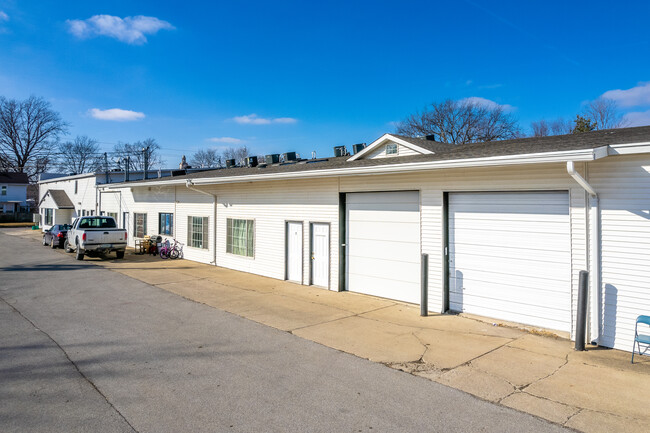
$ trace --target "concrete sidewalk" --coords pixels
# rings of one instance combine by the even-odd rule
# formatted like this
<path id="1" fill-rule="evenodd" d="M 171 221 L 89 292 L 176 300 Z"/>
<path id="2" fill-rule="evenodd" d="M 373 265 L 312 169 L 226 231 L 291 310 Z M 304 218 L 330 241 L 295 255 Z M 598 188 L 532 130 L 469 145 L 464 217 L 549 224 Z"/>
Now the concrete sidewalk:
<path id="1" fill-rule="evenodd" d="M 184 260 L 164 261 L 156 257 L 127 254 L 125 260 L 86 259 L 99 265 L 182 296 L 331 347 L 465 391 L 478 397 L 532 414 L 565 426 L 588 432 L 645 431 L 650 420 L 646 390 L 650 388 L 650 357 L 638 357 L 638 363 L 630 364 L 630 353 L 593 347 L 584 352 L 575 352 L 569 340 L 457 315 L 435 315 L 420 318 L 418 306 L 347 292 L 338 293 Z M 4 232 L 40 242 L 39 232 L 16 229 Z"/>

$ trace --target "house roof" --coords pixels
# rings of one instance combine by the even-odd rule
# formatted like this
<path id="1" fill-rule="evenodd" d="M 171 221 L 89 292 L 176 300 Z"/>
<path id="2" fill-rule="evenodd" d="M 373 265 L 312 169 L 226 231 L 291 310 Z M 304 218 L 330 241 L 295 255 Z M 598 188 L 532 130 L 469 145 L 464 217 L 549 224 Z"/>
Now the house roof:
<path id="1" fill-rule="evenodd" d="M 74 205 L 67 194 L 64 190 L 55 190 L 50 189 L 46 193 L 43 198 L 45 198 L 48 194 L 52 198 L 54 202 L 58 209 L 74 209 Z"/>
<path id="2" fill-rule="evenodd" d="M 29 182 L 28 177 L 26 173 L 10 172 L 0 172 L 0 184 L 28 184 Z"/>
<path id="3" fill-rule="evenodd" d="M 312 160 L 303 160 L 295 163 L 275 164 L 264 167 L 241 167 L 211 170 L 165 179 L 154 179 L 117 184 L 111 187 L 136 186 L 142 184 L 175 184 L 196 180 L 222 182 L 231 177 L 233 181 L 247 181 L 239 177 L 271 180 L 285 177 L 289 174 L 303 172 L 308 175 L 312 172 L 314 177 L 327 172 L 338 175 L 353 174 L 366 167 L 368 173 L 374 168 L 385 168 L 385 172 L 396 171 L 407 166 L 420 170 L 424 169 L 452 167 L 454 162 L 459 166 L 475 166 L 500 165 L 529 162 L 552 162 L 544 155 L 556 155 L 553 161 L 582 160 L 592 160 L 610 153 L 607 146 L 634 144 L 650 144 L 650 126 L 639 127 L 605 130 L 558 136 L 536 137 L 458 145 L 436 142 L 424 139 L 399 136 L 402 140 L 408 140 L 418 146 L 428 145 L 433 153 L 425 154 L 373 159 L 351 159 L 351 157 L 337 157 Z"/>

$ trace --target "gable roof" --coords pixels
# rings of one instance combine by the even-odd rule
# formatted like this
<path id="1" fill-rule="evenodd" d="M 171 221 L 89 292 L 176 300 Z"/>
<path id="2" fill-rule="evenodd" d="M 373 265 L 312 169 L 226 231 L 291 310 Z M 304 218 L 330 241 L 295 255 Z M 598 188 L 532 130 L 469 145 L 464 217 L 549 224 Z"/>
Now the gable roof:
<path id="1" fill-rule="evenodd" d="M 40 201 L 39 206 L 45 198 L 49 195 L 53 200 L 55 204 L 58 209 L 74 209 L 74 205 L 67 194 L 64 190 L 55 190 L 49 189 Z"/>
<path id="2" fill-rule="evenodd" d="M 372 152 L 375 149 L 389 142 L 397 143 L 410 149 L 420 154 L 430 154 L 434 153 L 425 142 L 428 140 L 414 139 L 410 137 L 400 136 L 393 134 L 386 133 L 359 152 L 349 158 L 348 161 L 354 161 L 360 159 L 365 155 Z"/>
<path id="3" fill-rule="evenodd" d="M 108 188 L 114 188 L 142 186 L 184 184 L 188 181 L 195 183 L 219 183 L 242 182 L 258 180 L 273 180 L 291 177 L 317 177 L 388 173 L 460 167 L 474 167 L 534 163 L 577 161 L 590 161 L 616 153 L 650 153 L 650 126 L 597 131 L 559 136 L 537 137 L 459 145 L 450 145 L 445 143 L 431 142 L 431 146 L 436 146 L 437 151 L 424 154 L 373 159 L 360 159 L 354 160 L 350 157 L 323 158 L 316 160 L 304 160 L 295 163 L 275 164 L 264 167 L 243 167 L 216 169 L 175 177 L 118 183 L 102 186 Z"/>
<path id="4" fill-rule="evenodd" d="M 28 176 L 26 173 L 10 172 L 0 172 L 0 184 L 29 184 Z"/>

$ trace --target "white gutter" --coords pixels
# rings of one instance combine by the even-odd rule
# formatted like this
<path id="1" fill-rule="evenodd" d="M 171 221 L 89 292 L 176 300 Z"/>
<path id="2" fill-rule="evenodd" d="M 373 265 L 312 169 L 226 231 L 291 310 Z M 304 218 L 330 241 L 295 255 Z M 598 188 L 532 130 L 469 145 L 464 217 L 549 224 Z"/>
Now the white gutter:
<path id="1" fill-rule="evenodd" d="M 311 178 L 387 174 L 391 174 L 436 169 L 476 167 L 497 166 L 536 163 L 547 163 L 573 161 L 591 161 L 599 158 L 603 148 L 585 149 L 568 151 L 518 155 L 512 155 L 492 157 L 437 161 L 432 161 L 359 167 L 346 167 L 331 169 L 284 172 L 264 173 L 262 168 L 259 174 L 236 176 L 208 177 L 192 179 L 192 185 L 239 183 L 257 181 L 303 178 Z M 186 179 L 171 179 L 154 182 L 130 182 L 122 184 L 105 184 L 101 186 L 108 189 L 130 187 L 176 185 L 186 184 Z"/>
<path id="2" fill-rule="evenodd" d="M 594 188 L 576 171 L 573 161 L 567 161 L 567 172 L 590 196 L 589 204 L 590 208 L 589 219 L 590 255 L 590 316 L 589 341 L 598 344 L 599 340 L 600 322 L 600 278 L 601 274 L 600 257 L 600 241 L 599 200 L 598 195 Z"/>
<path id="3" fill-rule="evenodd" d="M 212 196 L 213 200 L 213 218 L 212 222 L 213 232 L 213 260 L 214 261 L 210 262 L 216 266 L 217 262 L 217 232 L 216 228 L 217 208 L 217 195 L 209 192 L 198 189 L 192 186 L 195 183 L 191 180 L 187 179 L 185 182 L 185 186 L 189 189 L 206 195 Z"/>

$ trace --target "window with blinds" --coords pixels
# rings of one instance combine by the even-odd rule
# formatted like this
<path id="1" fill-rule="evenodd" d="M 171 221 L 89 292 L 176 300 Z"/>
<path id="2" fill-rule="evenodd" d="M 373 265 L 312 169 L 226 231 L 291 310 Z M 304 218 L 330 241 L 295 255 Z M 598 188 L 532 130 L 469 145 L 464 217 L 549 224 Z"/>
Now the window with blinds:
<path id="1" fill-rule="evenodd" d="M 146 235 L 147 231 L 147 213 L 134 213 L 134 237 L 142 238 Z"/>
<path id="2" fill-rule="evenodd" d="M 188 229 L 187 231 L 188 235 L 187 244 L 191 247 L 204 249 L 208 249 L 208 236 L 209 218 L 207 217 L 188 216 Z"/>
<path id="3" fill-rule="evenodd" d="M 227 253 L 249 257 L 254 257 L 254 220 L 234 219 L 227 218 Z"/>

